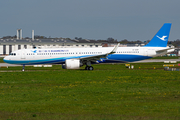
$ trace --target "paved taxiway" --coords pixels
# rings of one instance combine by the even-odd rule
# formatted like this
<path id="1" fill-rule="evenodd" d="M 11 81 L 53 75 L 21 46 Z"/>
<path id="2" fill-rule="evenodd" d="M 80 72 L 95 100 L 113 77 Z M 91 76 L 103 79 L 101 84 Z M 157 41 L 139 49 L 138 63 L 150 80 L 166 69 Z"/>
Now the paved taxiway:
<path id="1" fill-rule="evenodd" d="M 0 66 L 23 66 L 21 65 L 10 64 L 4 63 L 0 63 Z"/>
<path id="2" fill-rule="evenodd" d="M 144 60 L 133 62 L 134 63 L 145 63 L 148 62 L 146 63 L 151 62 L 158 62 L 171 61 L 176 61 L 176 62 L 180 61 L 180 59 L 146 59 L 148 60 Z"/>
<path id="3" fill-rule="evenodd" d="M 148 59 L 150 60 L 145 60 L 134 62 L 132 63 L 143 63 L 154 62 L 158 62 L 171 61 L 178 61 L 176 62 L 180 61 L 180 59 Z M 4 63 L 0 63 L 0 66 L 23 66 L 21 65 L 17 65 Z"/>

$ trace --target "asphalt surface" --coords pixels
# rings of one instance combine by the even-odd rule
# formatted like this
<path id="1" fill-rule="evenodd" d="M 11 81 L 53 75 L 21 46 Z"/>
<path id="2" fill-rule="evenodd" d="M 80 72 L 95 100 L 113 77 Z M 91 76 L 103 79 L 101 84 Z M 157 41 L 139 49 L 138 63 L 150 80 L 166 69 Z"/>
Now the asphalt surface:
<path id="1" fill-rule="evenodd" d="M 158 62 L 171 61 L 176 61 L 176 62 L 180 61 L 180 59 L 146 59 L 148 60 L 144 60 L 133 62 L 134 63 L 145 63 L 148 62 L 146 63 L 151 62 Z"/>

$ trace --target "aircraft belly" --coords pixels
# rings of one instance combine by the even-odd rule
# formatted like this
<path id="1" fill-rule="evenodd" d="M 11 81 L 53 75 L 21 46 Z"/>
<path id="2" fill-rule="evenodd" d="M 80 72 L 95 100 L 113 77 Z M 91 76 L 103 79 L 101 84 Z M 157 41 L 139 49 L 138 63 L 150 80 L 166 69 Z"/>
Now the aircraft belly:
<path id="1" fill-rule="evenodd" d="M 60 63 L 64 63 L 66 59 L 67 58 L 62 57 L 64 58 L 59 58 L 45 59 L 40 59 L 34 60 L 36 59 L 32 60 L 33 59 L 29 60 L 25 59 L 27 60 L 6 60 L 5 62 L 9 63 L 10 64 L 16 64 L 27 65 L 42 64 L 49 64 Z"/>
<path id="2" fill-rule="evenodd" d="M 140 55 L 132 55 L 128 54 L 130 55 L 126 54 L 113 54 L 109 57 L 110 56 L 106 57 L 109 59 L 105 59 L 105 61 L 110 62 L 111 60 L 111 62 L 115 61 L 113 62 L 119 62 L 117 61 L 122 62 L 132 62 L 146 59 L 151 58 L 151 57 Z"/>

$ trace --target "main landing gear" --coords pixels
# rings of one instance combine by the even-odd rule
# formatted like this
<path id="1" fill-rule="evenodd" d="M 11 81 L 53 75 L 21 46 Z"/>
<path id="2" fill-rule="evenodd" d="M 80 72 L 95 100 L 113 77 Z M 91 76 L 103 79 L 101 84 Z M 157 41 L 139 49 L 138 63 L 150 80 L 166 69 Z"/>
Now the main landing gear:
<path id="1" fill-rule="evenodd" d="M 92 70 L 95 69 L 91 66 L 87 66 L 86 65 L 85 70 Z"/>
<path id="2" fill-rule="evenodd" d="M 86 64 L 85 70 L 92 70 L 95 69 L 91 66 L 91 62 L 89 60 Z"/>

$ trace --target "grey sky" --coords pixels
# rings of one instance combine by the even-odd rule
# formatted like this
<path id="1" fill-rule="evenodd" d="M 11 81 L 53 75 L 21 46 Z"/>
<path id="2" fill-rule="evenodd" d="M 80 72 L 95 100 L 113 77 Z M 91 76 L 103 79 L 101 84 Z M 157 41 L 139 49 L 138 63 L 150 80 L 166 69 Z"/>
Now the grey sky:
<path id="1" fill-rule="evenodd" d="M 80 37 L 88 39 L 106 39 L 109 37 L 119 40 L 127 39 L 128 40 L 139 40 L 144 41 L 152 38 L 155 34 L 165 22 L 171 22 L 172 26 L 169 40 L 173 40 L 180 39 L 180 0 L 50 0 L 0 0 L 0 37 L 11 35 L 16 35 L 16 29 L 23 28 L 23 37 L 31 37 L 31 31 L 35 29 L 35 35 L 42 35 L 48 37 L 70 37 L 68 38 Z"/>

